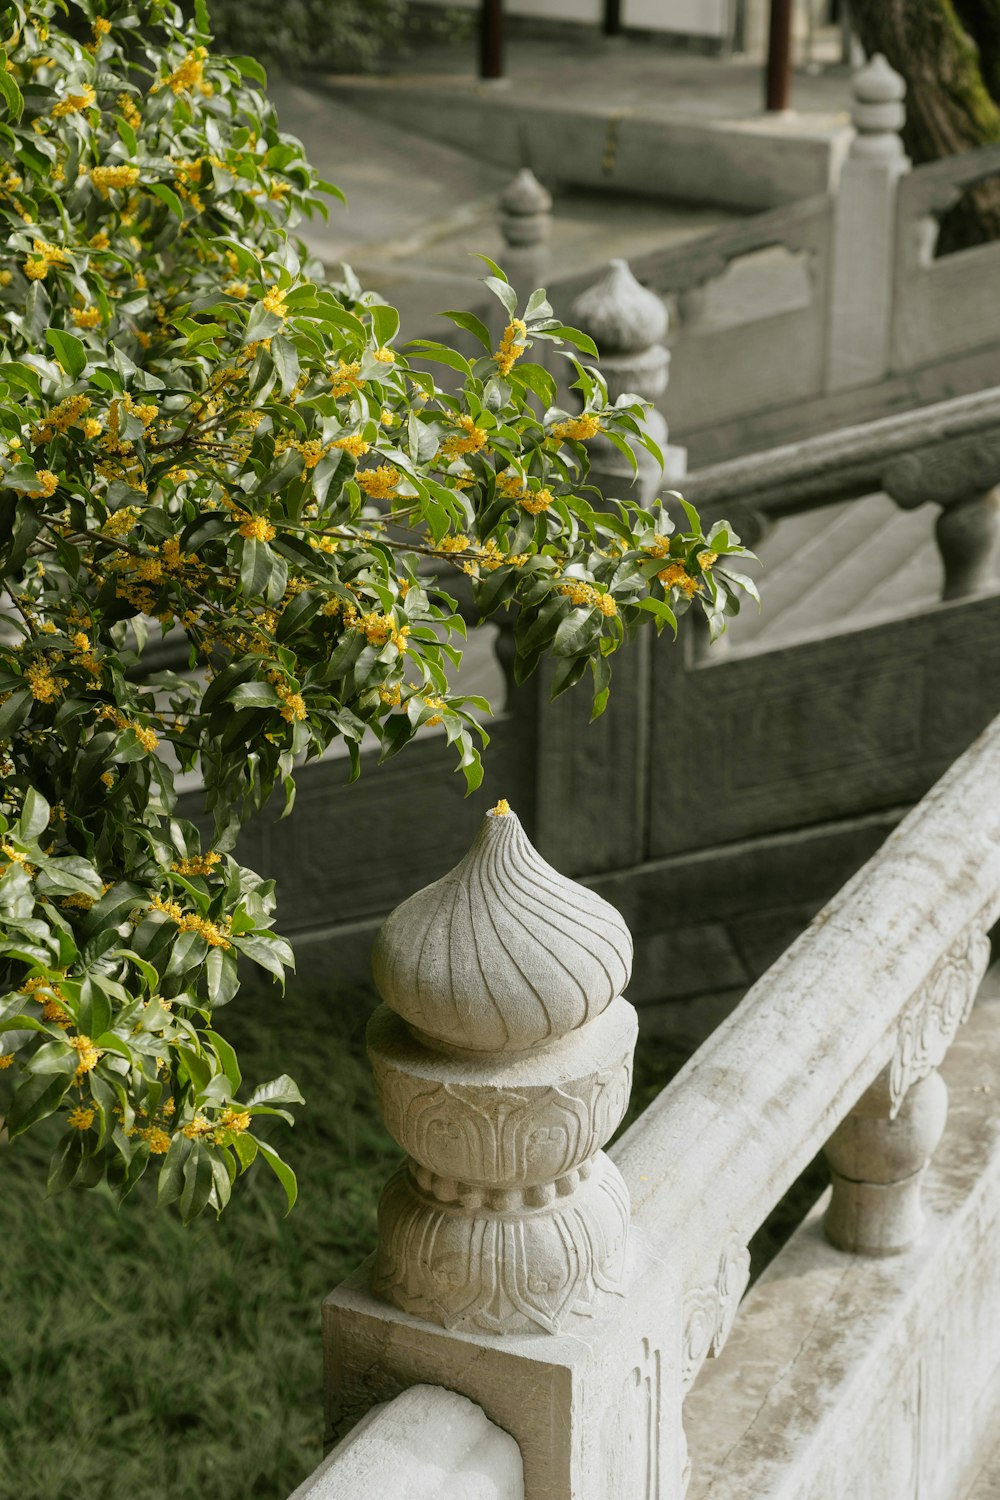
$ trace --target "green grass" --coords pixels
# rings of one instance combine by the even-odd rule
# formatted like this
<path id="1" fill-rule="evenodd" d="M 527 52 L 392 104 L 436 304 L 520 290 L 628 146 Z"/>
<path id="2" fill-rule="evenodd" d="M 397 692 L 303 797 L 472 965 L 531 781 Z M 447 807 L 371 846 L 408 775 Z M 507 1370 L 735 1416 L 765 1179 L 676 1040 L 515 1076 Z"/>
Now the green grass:
<path id="1" fill-rule="evenodd" d="M 284 1500 L 321 1459 L 322 1396 L 321 1298 L 373 1249 L 377 1195 L 400 1154 L 377 1122 L 362 1035 L 369 997 L 318 1000 L 314 994 L 239 998 L 227 1015 L 227 1032 L 237 1044 L 248 1082 L 290 1072 L 307 1098 L 296 1128 L 272 1134 L 299 1176 L 300 1202 L 284 1219 L 284 1194 L 270 1173 L 258 1172 L 244 1183 L 220 1221 L 205 1219 L 186 1231 L 173 1212 L 156 1209 L 152 1183 L 143 1183 L 120 1212 L 101 1189 L 43 1197 L 49 1146 L 32 1136 L 0 1150 L 2 1251 L 0 1262 L 0 1495 L 25 1500 Z M 638 1049 L 630 1121 L 645 1107 L 687 1058 L 670 1043 L 643 1038 Z M 779 1209 L 780 1231 L 768 1230 L 755 1258 L 769 1258 L 817 1194 L 812 1186 Z"/>
<path id="2" fill-rule="evenodd" d="M 357 1001 L 353 1025 L 316 998 L 266 998 L 236 1003 L 227 1016 L 249 1081 L 291 1072 L 308 1100 L 295 1129 L 282 1132 L 279 1149 L 300 1175 L 300 1204 L 284 1219 L 284 1194 L 270 1173 L 254 1173 L 219 1221 L 206 1219 L 185 1231 L 172 1211 L 159 1211 L 145 1182 L 120 1211 L 99 1189 L 44 1198 L 47 1149 L 30 1138 L 0 1151 L 3 1250 L 0 1274 L 0 1494 L 24 1500 L 224 1500 L 283 1500 L 321 1458 L 322 1400 L 321 1298 L 373 1248 L 377 1193 L 400 1153 L 375 1120 L 370 1081 L 360 1036 L 366 1002 Z"/>

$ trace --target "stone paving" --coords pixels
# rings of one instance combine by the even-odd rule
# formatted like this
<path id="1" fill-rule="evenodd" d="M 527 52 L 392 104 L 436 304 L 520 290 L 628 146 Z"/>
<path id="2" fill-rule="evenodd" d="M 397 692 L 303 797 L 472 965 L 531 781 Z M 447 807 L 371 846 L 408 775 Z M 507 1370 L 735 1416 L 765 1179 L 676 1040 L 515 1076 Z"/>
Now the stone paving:
<path id="1" fill-rule="evenodd" d="M 427 139 L 364 108 L 364 92 L 337 97 L 338 78 L 316 78 L 306 83 L 276 79 L 269 88 L 283 128 L 301 138 L 320 173 L 346 191 L 349 207 L 332 202 L 329 224 L 318 220 L 304 228 L 308 243 L 332 270 L 346 259 L 366 283 L 400 308 L 405 335 L 442 336 L 448 326 L 435 318 L 443 307 L 476 305 L 481 299 L 475 251 L 503 261 L 504 249 L 496 219 L 496 197 L 512 174 L 501 166 L 471 157 L 455 145 Z M 761 122 L 759 65 L 696 56 L 641 42 L 605 39 L 585 31 L 560 41 L 514 39 L 508 49 L 509 79 L 498 85 L 481 85 L 472 74 L 473 43 L 426 46 L 391 64 L 390 73 L 365 82 L 378 91 L 419 82 L 440 87 L 442 114 L 446 115 L 451 92 L 512 100 L 544 98 L 567 106 L 622 108 L 649 118 L 738 121 L 752 129 Z M 601 266 L 612 256 L 640 254 L 706 232 L 736 215 L 722 207 L 672 203 L 625 193 L 573 190 L 557 193 L 550 262 L 563 275 Z M 803 113 L 788 118 L 796 131 L 830 129 L 847 97 L 847 72 L 838 66 L 818 75 L 796 77 L 796 101 Z"/>

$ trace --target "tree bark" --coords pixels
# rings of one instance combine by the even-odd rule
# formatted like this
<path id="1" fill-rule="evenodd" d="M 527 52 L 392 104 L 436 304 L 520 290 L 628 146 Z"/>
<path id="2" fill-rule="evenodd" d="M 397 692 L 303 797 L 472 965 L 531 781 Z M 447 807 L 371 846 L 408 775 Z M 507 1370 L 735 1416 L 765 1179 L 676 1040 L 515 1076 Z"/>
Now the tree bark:
<path id="1" fill-rule="evenodd" d="M 905 148 L 915 163 L 931 161 L 1000 141 L 1000 0 L 851 0 L 851 18 L 866 53 L 882 52 L 907 82 L 907 121 L 903 136 Z M 970 190 L 942 220 L 938 248 L 940 254 L 985 240 L 1000 238 L 1000 180 L 994 178 Z M 997 97 L 992 96 L 986 76 L 995 84 Z"/>

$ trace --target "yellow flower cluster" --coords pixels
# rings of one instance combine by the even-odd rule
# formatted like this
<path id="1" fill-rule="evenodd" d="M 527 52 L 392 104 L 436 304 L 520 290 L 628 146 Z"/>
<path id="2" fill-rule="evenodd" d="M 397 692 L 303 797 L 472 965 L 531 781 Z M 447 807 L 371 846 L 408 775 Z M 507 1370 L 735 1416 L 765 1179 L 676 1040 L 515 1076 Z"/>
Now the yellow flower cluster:
<path id="1" fill-rule="evenodd" d="M 401 685 L 397 683 L 392 685 L 381 685 L 378 689 L 378 695 L 384 705 L 391 707 L 396 707 L 400 705 L 401 701 Z"/>
<path id="2" fill-rule="evenodd" d="M 68 1115 L 67 1122 L 70 1126 L 81 1131 L 89 1129 L 95 1117 L 96 1110 L 92 1107 L 85 1107 L 79 1104 Z"/>
<path id="3" fill-rule="evenodd" d="M 46 469 L 36 471 L 36 478 L 39 483 L 39 489 L 27 492 L 31 498 L 48 498 L 52 496 L 58 486 L 58 478 L 53 472 Z"/>
<path id="4" fill-rule="evenodd" d="M 616 616 L 618 612 L 616 602 L 610 594 L 601 592 L 592 586 L 582 581 L 572 580 L 559 586 L 556 591 L 568 597 L 574 605 L 596 608 L 604 615 L 608 617 Z"/>
<path id="5" fill-rule="evenodd" d="M 228 918 L 224 924 L 216 924 L 196 913 L 189 912 L 185 913 L 177 902 L 155 896 L 150 899 L 150 908 L 163 913 L 173 921 L 181 931 L 195 931 L 205 939 L 209 946 L 229 950 L 232 946 L 227 937 L 228 927 Z"/>
<path id="6" fill-rule="evenodd" d="M 208 97 L 213 91 L 212 85 L 204 80 L 204 60 L 207 56 L 207 50 L 203 47 L 197 47 L 188 53 L 178 67 L 166 78 L 153 85 L 151 92 L 156 92 L 163 86 L 168 86 L 176 96 L 196 90 Z"/>
<path id="7" fill-rule="evenodd" d="M 338 368 L 333 374 L 331 386 L 331 394 L 336 398 L 344 397 L 356 391 L 360 384 L 360 361 L 345 362 L 341 357 L 338 361 Z"/>
<path id="8" fill-rule="evenodd" d="M 712 566 L 718 559 L 718 554 L 712 551 L 707 550 L 697 553 L 697 561 L 702 570 L 706 570 Z"/>
<path id="9" fill-rule="evenodd" d="M 171 1141 L 170 1135 L 160 1127 L 152 1125 L 138 1129 L 134 1133 L 140 1138 L 146 1141 L 151 1155 L 159 1155 L 166 1154 L 170 1147 Z"/>
<path id="10" fill-rule="evenodd" d="M 44 662 L 35 662 L 28 667 L 25 674 L 28 681 L 33 698 L 42 703 L 52 703 L 59 695 L 62 688 L 66 686 L 66 680 L 54 677 L 49 667 Z"/>
<path id="11" fill-rule="evenodd" d="M 526 351 L 527 345 L 523 342 L 526 336 L 526 324 L 520 319 L 514 318 L 506 327 L 500 344 L 494 352 L 494 358 L 502 375 L 507 376 L 515 363 Z"/>
<path id="12" fill-rule="evenodd" d="M 88 176 L 106 201 L 110 189 L 131 188 L 138 183 L 140 175 L 138 167 L 123 164 L 119 165 L 104 165 L 91 168 Z"/>
<path id="13" fill-rule="evenodd" d="M 138 518 L 138 512 L 133 506 L 125 506 L 107 517 L 103 527 L 104 532 L 113 537 L 120 537 L 126 535 L 134 526 Z"/>
<path id="14" fill-rule="evenodd" d="M 529 493 L 518 501 L 521 506 L 528 514 L 536 515 L 541 514 L 551 506 L 553 499 L 551 492 L 545 487 L 533 493 Z"/>
<path id="15" fill-rule="evenodd" d="M 280 711 L 282 718 L 289 723 L 306 720 L 307 714 L 307 709 L 302 695 L 291 688 L 285 681 L 281 671 L 275 670 L 267 674 L 267 680 L 274 686 L 282 705 Z"/>
<path id="16" fill-rule="evenodd" d="M 511 811 L 508 800 L 501 798 L 494 807 L 489 810 L 494 816 L 505 816 L 509 815 Z"/>
<path id="17" fill-rule="evenodd" d="M 91 406 L 90 398 L 82 394 L 66 398 L 48 412 L 44 421 L 32 431 L 32 441 L 38 444 L 51 441 L 56 433 L 63 433 L 83 417 Z"/>
<path id="18" fill-rule="evenodd" d="M 98 327 L 102 321 L 100 312 L 95 305 L 91 304 L 73 311 L 72 319 L 75 326 L 86 329 L 92 329 Z"/>
<path id="19" fill-rule="evenodd" d="M 242 521 L 239 527 L 240 535 L 247 539 L 270 542 L 276 534 L 274 526 L 263 516 L 247 516 Z"/>
<path id="20" fill-rule="evenodd" d="M 473 550 L 473 544 L 467 535 L 460 533 L 456 533 L 441 538 L 438 542 L 432 544 L 438 552 L 446 554 L 459 553 Z"/>
<path id="21" fill-rule="evenodd" d="M 69 93 L 65 98 L 55 105 L 51 111 L 51 117 L 55 119 L 62 118 L 80 112 L 93 106 L 96 98 L 94 88 L 88 84 L 78 93 Z"/>
<path id="22" fill-rule="evenodd" d="M 88 1036 L 82 1034 L 69 1039 L 69 1045 L 77 1052 L 78 1060 L 75 1073 L 75 1080 L 78 1084 L 87 1072 L 91 1071 L 96 1065 L 103 1053 L 95 1047 L 92 1041 Z"/>
<path id="23" fill-rule="evenodd" d="M 689 575 L 682 563 L 676 562 L 660 572 L 657 576 L 664 588 L 680 587 L 689 598 L 699 590 L 699 581 Z"/>
<path id="24" fill-rule="evenodd" d="M 374 469 L 358 472 L 356 476 L 358 482 L 371 499 L 388 499 L 392 497 L 401 481 L 402 476 L 399 470 L 389 465 L 382 465 Z"/>
<path id="25" fill-rule="evenodd" d="M 390 348 L 386 346 L 378 347 L 374 352 L 374 357 L 378 362 L 386 364 L 394 364 L 396 356 L 395 352 Z"/>
<path id="26" fill-rule="evenodd" d="M 597 435 L 602 429 L 602 424 L 599 418 L 591 413 L 585 413 L 579 417 L 565 420 L 558 422 L 552 427 L 550 436 L 559 441 L 586 441 Z"/>
<path id="27" fill-rule="evenodd" d="M 24 265 L 25 275 L 31 280 L 45 280 L 50 266 L 66 265 L 68 258 L 64 248 L 37 238 L 33 242 L 33 248 Z"/>
<path id="28" fill-rule="evenodd" d="M 249 287 L 246 281 L 235 280 L 223 286 L 224 293 L 243 301 L 247 296 L 249 292 Z"/>
<path id="29" fill-rule="evenodd" d="M 136 130 L 141 124 L 141 115 L 132 97 L 126 93 L 122 93 L 117 96 L 117 103 L 120 111 L 127 124 Z"/>
<path id="30" fill-rule="evenodd" d="M 221 859 L 221 855 L 213 850 L 201 855 L 185 857 L 178 861 L 171 864 L 171 871 L 186 876 L 208 876 Z"/>
<path id="31" fill-rule="evenodd" d="M 285 304 L 286 293 L 279 286 L 275 285 L 268 289 L 263 298 L 263 305 L 267 311 L 282 319 L 287 316 L 287 310 Z"/>
<path id="32" fill-rule="evenodd" d="M 455 424 L 461 429 L 463 436 L 451 435 L 444 440 L 441 449 L 442 456 L 448 461 L 465 454 L 479 452 L 487 443 L 487 434 L 485 430 L 476 425 L 472 417 L 467 414 L 461 414 L 454 418 Z"/>
<path id="33" fill-rule="evenodd" d="M 6 1053 L 1 1055 L 0 1056 L 0 1070 L 5 1070 L 14 1064 L 15 1058 L 12 1054 Z"/>
<path id="34" fill-rule="evenodd" d="M 343 450 L 356 460 L 369 452 L 370 444 L 359 435 L 353 435 L 333 441 L 332 447 Z"/>
<path id="35" fill-rule="evenodd" d="M 400 626 L 392 614 L 387 615 L 376 612 L 361 613 L 355 622 L 356 628 L 365 635 L 370 644 L 381 646 L 391 641 L 402 654 L 406 649 L 406 639 L 410 633 L 410 626 Z"/>
<path id="36" fill-rule="evenodd" d="M 446 706 L 444 699 L 438 696 L 426 696 L 424 701 L 428 707 L 437 710 L 424 722 L 428 726 L 433 726 L 442 722 L 443 714 L 439 710 L 444 710 Z"/>

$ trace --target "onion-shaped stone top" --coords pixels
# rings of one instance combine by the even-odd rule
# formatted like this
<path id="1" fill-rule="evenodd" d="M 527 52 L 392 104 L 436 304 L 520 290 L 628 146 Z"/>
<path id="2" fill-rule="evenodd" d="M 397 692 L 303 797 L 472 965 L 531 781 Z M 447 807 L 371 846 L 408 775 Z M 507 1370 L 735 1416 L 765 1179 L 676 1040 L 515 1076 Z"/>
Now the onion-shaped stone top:
<path id="1" fill-rule="evenodd" d="M 601 355 L 615 355 L 645 350 L 665 337 L 668 326 L 668 315 L 664 303 L 656 294 L 640 284 L 625 259 L 612 259 L 603 277 L 573 301 L 571 311 L 578 325 L 594 339 Z"/>
<path id="2" fill-rule="evenodd" d="M 386 1003 L 425 1038 L 468 1052 L 519 1052 L 555 1040 L 600 1014 L 628 983 L 632 956 L 631 935 L 618 911 L 590 890 L 560 875 L 533 849 L 516 816 L 501 802 L 486 818 L 467 856 L 451 872 L 398 906 L 379 930 L 373 954 L 373 977 Z"/>
<path id="3" fill-rule="evenodd" d="M 499 202 L 501 209 L 508 213 L 516 215 L 531 215 L 551 212 L 553 201 L 551 195 L 538 180 L 530 169 L 525 167 L 518 172 L 500 195 Z"/>

